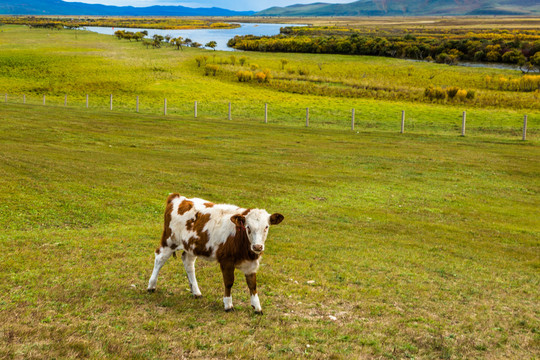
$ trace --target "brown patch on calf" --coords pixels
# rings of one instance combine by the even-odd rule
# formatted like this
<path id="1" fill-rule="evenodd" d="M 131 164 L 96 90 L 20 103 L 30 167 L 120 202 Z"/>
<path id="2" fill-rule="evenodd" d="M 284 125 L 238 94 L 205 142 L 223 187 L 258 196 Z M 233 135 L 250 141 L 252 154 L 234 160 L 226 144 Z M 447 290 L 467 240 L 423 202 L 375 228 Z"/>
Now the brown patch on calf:
<path id="1" fill-rule="evenodd" d="M 192 201 L 187 200 L 183 200 L 179 205 L 178 210 L 178 214 L 180 215 L 184 215 L 184 214 L 192 209 L 194 204 L 193 203 Z"/>
<path id="2" fill-rule="evenodd" d="M 236 214 L 236 215 L 231 216 L 230 220 L 234 223 L 237 227 L 242 228 L 245 226 L 245 217 L 241 215 Z"/>
<path id="3" fill-rule="evenodd" d="M 225 297 L 230 297 L 231 295 L 231 290 L 234 283 L 234 264 L 226 263 L 220 263 L 220 267 L 222 272 L 225 290 L 224 293 Z"/>
<path id="4" fill-rule="evenodd" d="M 243 213 L 242 211 L 242 215 L 245 216 L 253 209 L 246 209 Z"/>
<path id="5" fill-rule="evenodd" d="M 216 255 L 217 260 L 220 264 L 225 263 L 237 265 L 244 261 L 250 261 L 257 260 L 260 255 L 251 251 L 251 244 L 247 235 L 246 231 L 241 228 L 237 227 L 235 233 L 229 236 L 225 242 L 219 246 Z"/>
<path id="6" fill-rule="evenodd" d="M 204 202 L 204 206 L 207 208 L 211 208 L 214 207 L 215 204 L 210 202 L 206 202 L 205 204 Z"/>
<path id="7" fill-rule="evenodd" d="M 198 256 L 210 257 L 212 253 L 212 249 L 207 249 L 207 245 L 209 237 L 208 231 L 204 231 L 204 228 L 210 219 L 211 214 L 202 214 L 197 212 L 194 219 L 191 219 L 186 222 L 186 229 L 189 231 L 194 231 L 198 235 L 191 237 L 188 241 L 188 245 L 193 248 L 193 253 Z M 189 247 L 184 247 L 187 249 Z"/>
<path id="8" fill-rule="evenodd" d="M 164 215 L 164 229 L 162 234 L 161 243 L 161 247 L 166 247 L 167 245 L 167 240 L 171 235 L 171 230 L 170 226 L 172 210 L 173 210 L 173 205 L 172 201 L 176 198 L 180 196 L 179 194 L 175 193 L 169 195 L 167 199 L 167 203 Z M 156 253 L 159 254 L 158 250 Z"/>
<path id="9" fill-rule="evenodd" d="M 246 281 L 249 289 L 252 296 L 256 294 L 257 294 L 256 285 L 256 273 L 252 273 L 252 274 L 245 275 Z"/>
<path id="10" fill-rule="evenodd" d="M 284 218 L 284 216 L 278 213 L 275 213 L 270 216 L 270 224 L 272 225 L 276 225 L 282 222 Z"/>

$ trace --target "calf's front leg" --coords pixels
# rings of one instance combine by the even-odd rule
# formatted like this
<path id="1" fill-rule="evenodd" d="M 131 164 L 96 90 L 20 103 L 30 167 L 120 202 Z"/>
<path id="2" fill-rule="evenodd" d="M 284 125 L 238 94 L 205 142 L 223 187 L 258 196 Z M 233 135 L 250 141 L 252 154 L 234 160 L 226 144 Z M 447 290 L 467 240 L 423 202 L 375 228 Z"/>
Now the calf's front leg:
<path id="1" fill-rule="evenodd" d="M 256 288 L 256 273 L 251 273 L 253 274 L 247 274 L 245 275 L 247 284 L 250 291 L 251 299 L 251 306 L 256 310 L 254 311 L 258 314 L 263 314 L 259 299 Z"/>
<path id="2" fill-rule="evenodd" d="M 224 286 L 225 288 L 223 301 L 224 303 L 225 311 L 228 312 L 233 310 L 232 298 L 231 294 L 231 290 L 234 283 L 234 269 L 235 271 L 234 265 L 230 264 L 220 264 L 221 269 L 223 276 Z"/>

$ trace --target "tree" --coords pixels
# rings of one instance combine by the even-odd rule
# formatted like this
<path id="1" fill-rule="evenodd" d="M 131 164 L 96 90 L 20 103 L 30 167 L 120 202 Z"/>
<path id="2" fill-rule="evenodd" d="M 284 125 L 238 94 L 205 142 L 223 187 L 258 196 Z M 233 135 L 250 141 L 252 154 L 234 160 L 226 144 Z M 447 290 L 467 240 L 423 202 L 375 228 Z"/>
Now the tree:
<path id="1" fill-rule="evenodd" d="M 184 41 L 182 37 L 178 37 L 171 40 L 171 42 L 175 47 L 176 45 L 177 50 L 179 49 L 183 51 L 182 45 L 184 44 Z"/>
<path id="2" fill-rule="evenodd" d="M 192 40 L 190 38 L 186 38 L 184 41 L 185 45 L 187 46 L 191 46 Z"/>
<path id="3" fill-rule="evenodd" d="M 190 46 L 195 48 L 199 48 L 202 47 L 202 44 L 197 42 L 192 42 Z"/>
<path id="4" fill-rule="evenodd" d="M 156 34 L 153 37 L 153 42 L 152 44 L 154 48 L 160 48 L 161 46 L 161 44 L 164 39 L 164 37 L 160 35 Z"/>
<path id="5" fill-rule="evenodd" d="M 143 39 L 146 35 L 142 32 L 136 32 L 133 37 L 137 42 Z"/>
<path id="6" fill-rule="evenodd" d="M 535 55 L 530 58 L 530 63 L 535 67 L 540 70 L 540 52 L 536 52 Z"/>
<path id="7" fill-rule="evenodd" d="M 215 52 L 216 45 L 217 47 L 217 42 L 215 41 L 211 41 L 209 42 L 204 46 L 210 48 L 212 48 Z"/>

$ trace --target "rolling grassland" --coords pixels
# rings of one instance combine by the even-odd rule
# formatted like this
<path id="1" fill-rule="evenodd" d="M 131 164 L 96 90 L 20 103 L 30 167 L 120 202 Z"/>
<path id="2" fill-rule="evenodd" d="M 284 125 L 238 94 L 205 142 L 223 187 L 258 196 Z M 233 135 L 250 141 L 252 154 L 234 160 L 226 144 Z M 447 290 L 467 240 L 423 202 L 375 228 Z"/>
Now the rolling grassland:
<path id="1" fill-rule="evenodd" d="M 9 92 L 9 102 L 0 104 L 0 359 L 92 358 L 175 359 L 269 358 L 356 359 L 534 359 L 540 357 L 539 268 L 540 149 L 538 140 L 539 112 L 534 106 L 469 106 L 470 134 L 458 137 L 462 104 L 387 100 L 293 93 L 272 88 L 272 83 L 240 83 L 225 72 L 207 77 L 193 58 L 203 55 L 214 61 L 213 52 L 197 49 L 145 49 L 142 45 L 84 32 L 33 30 L 4 25 L 0 34 L 0 93 Z M 241 272 L 237 272 L 233 295 L 236 312 L 224 313 L 220 267 L 200 259 L 195 267 L 203 299 L 192 299 L 181 260 L 172 258 L 161 271 L 156 294 L 147 294 L 146 288 L 162 229 L 165 200 L 169 192 L 283 213 L 284 223 L 271 228 L 258 277 L 258 288 L 264 315 L 255 315 L 249 304 L 249 294 Z M 381 72 L 413 66 L 416 72 L 430 71 L 430 65 L 453 80 L 453 85 L 470 88 L 488 74 L 517 75 L 507 70 L 469 69 L 382 59 Z M 249 62 L 279 71 L 281 58 L 317 65 L 318 55 L 282 54 L 248 54 Z M 529 113 L 530 141 L 519 141 L 523 112 Z M 337 62 L 368 67 L 370 58 L 335 57 Z M 399 119 L 402 108 L 410 115 L 407 132 L 399 135 Z M 263 124 L 260 109 L 267 101 L 276 115 Z M 358 131 L 348 130 L 350 107 L 357 108 Z M 309 129 L 303 126 L 303 110 L 309 106 L 314 113 Z M 135 95 L 145 99 L 140 115 L 133 112 Z M 198 119 L 192 117 L 192 99 L 201 101 Z M 227 101 L 234 103 L 234 119 L 226 121 Z M 170 111 L 166 117 L 160 112 L 164 96 L 169 99 Z M 90 110 L 84 107 L 85 93 L 93 94 Z M 114 92 L 114 111 L 108 110 L 108 96 Z M 230 58 L 230 54 L 216 52 L 216 60 Z M 62 103 L 67 92 L 70 100 L 66 109 Z M 41 105 L 41 95 L 47 94 L 47 105 Z"/>

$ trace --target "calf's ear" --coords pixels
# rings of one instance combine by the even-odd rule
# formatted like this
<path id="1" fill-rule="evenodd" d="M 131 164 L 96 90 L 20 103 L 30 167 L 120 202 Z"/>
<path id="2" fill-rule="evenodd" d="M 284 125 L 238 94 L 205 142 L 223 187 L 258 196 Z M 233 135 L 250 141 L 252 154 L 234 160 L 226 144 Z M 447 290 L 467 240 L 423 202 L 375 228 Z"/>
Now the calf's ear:
<path id="1" fill-rule="evenodd" d="M 278 213 L 275 213 L 270 216 L 270 223 L 271 225 L 275 225 L 280 223 L 283 221 L 284 217 L 284 216 Z"/>
<path id="2" fill-rule="evenodd" d="M 242 215 L 236 214 L 238 215 L 233 215 L 230 219 L 235 225 L 241 227 L 245 225 L 245 217 Z"/>

